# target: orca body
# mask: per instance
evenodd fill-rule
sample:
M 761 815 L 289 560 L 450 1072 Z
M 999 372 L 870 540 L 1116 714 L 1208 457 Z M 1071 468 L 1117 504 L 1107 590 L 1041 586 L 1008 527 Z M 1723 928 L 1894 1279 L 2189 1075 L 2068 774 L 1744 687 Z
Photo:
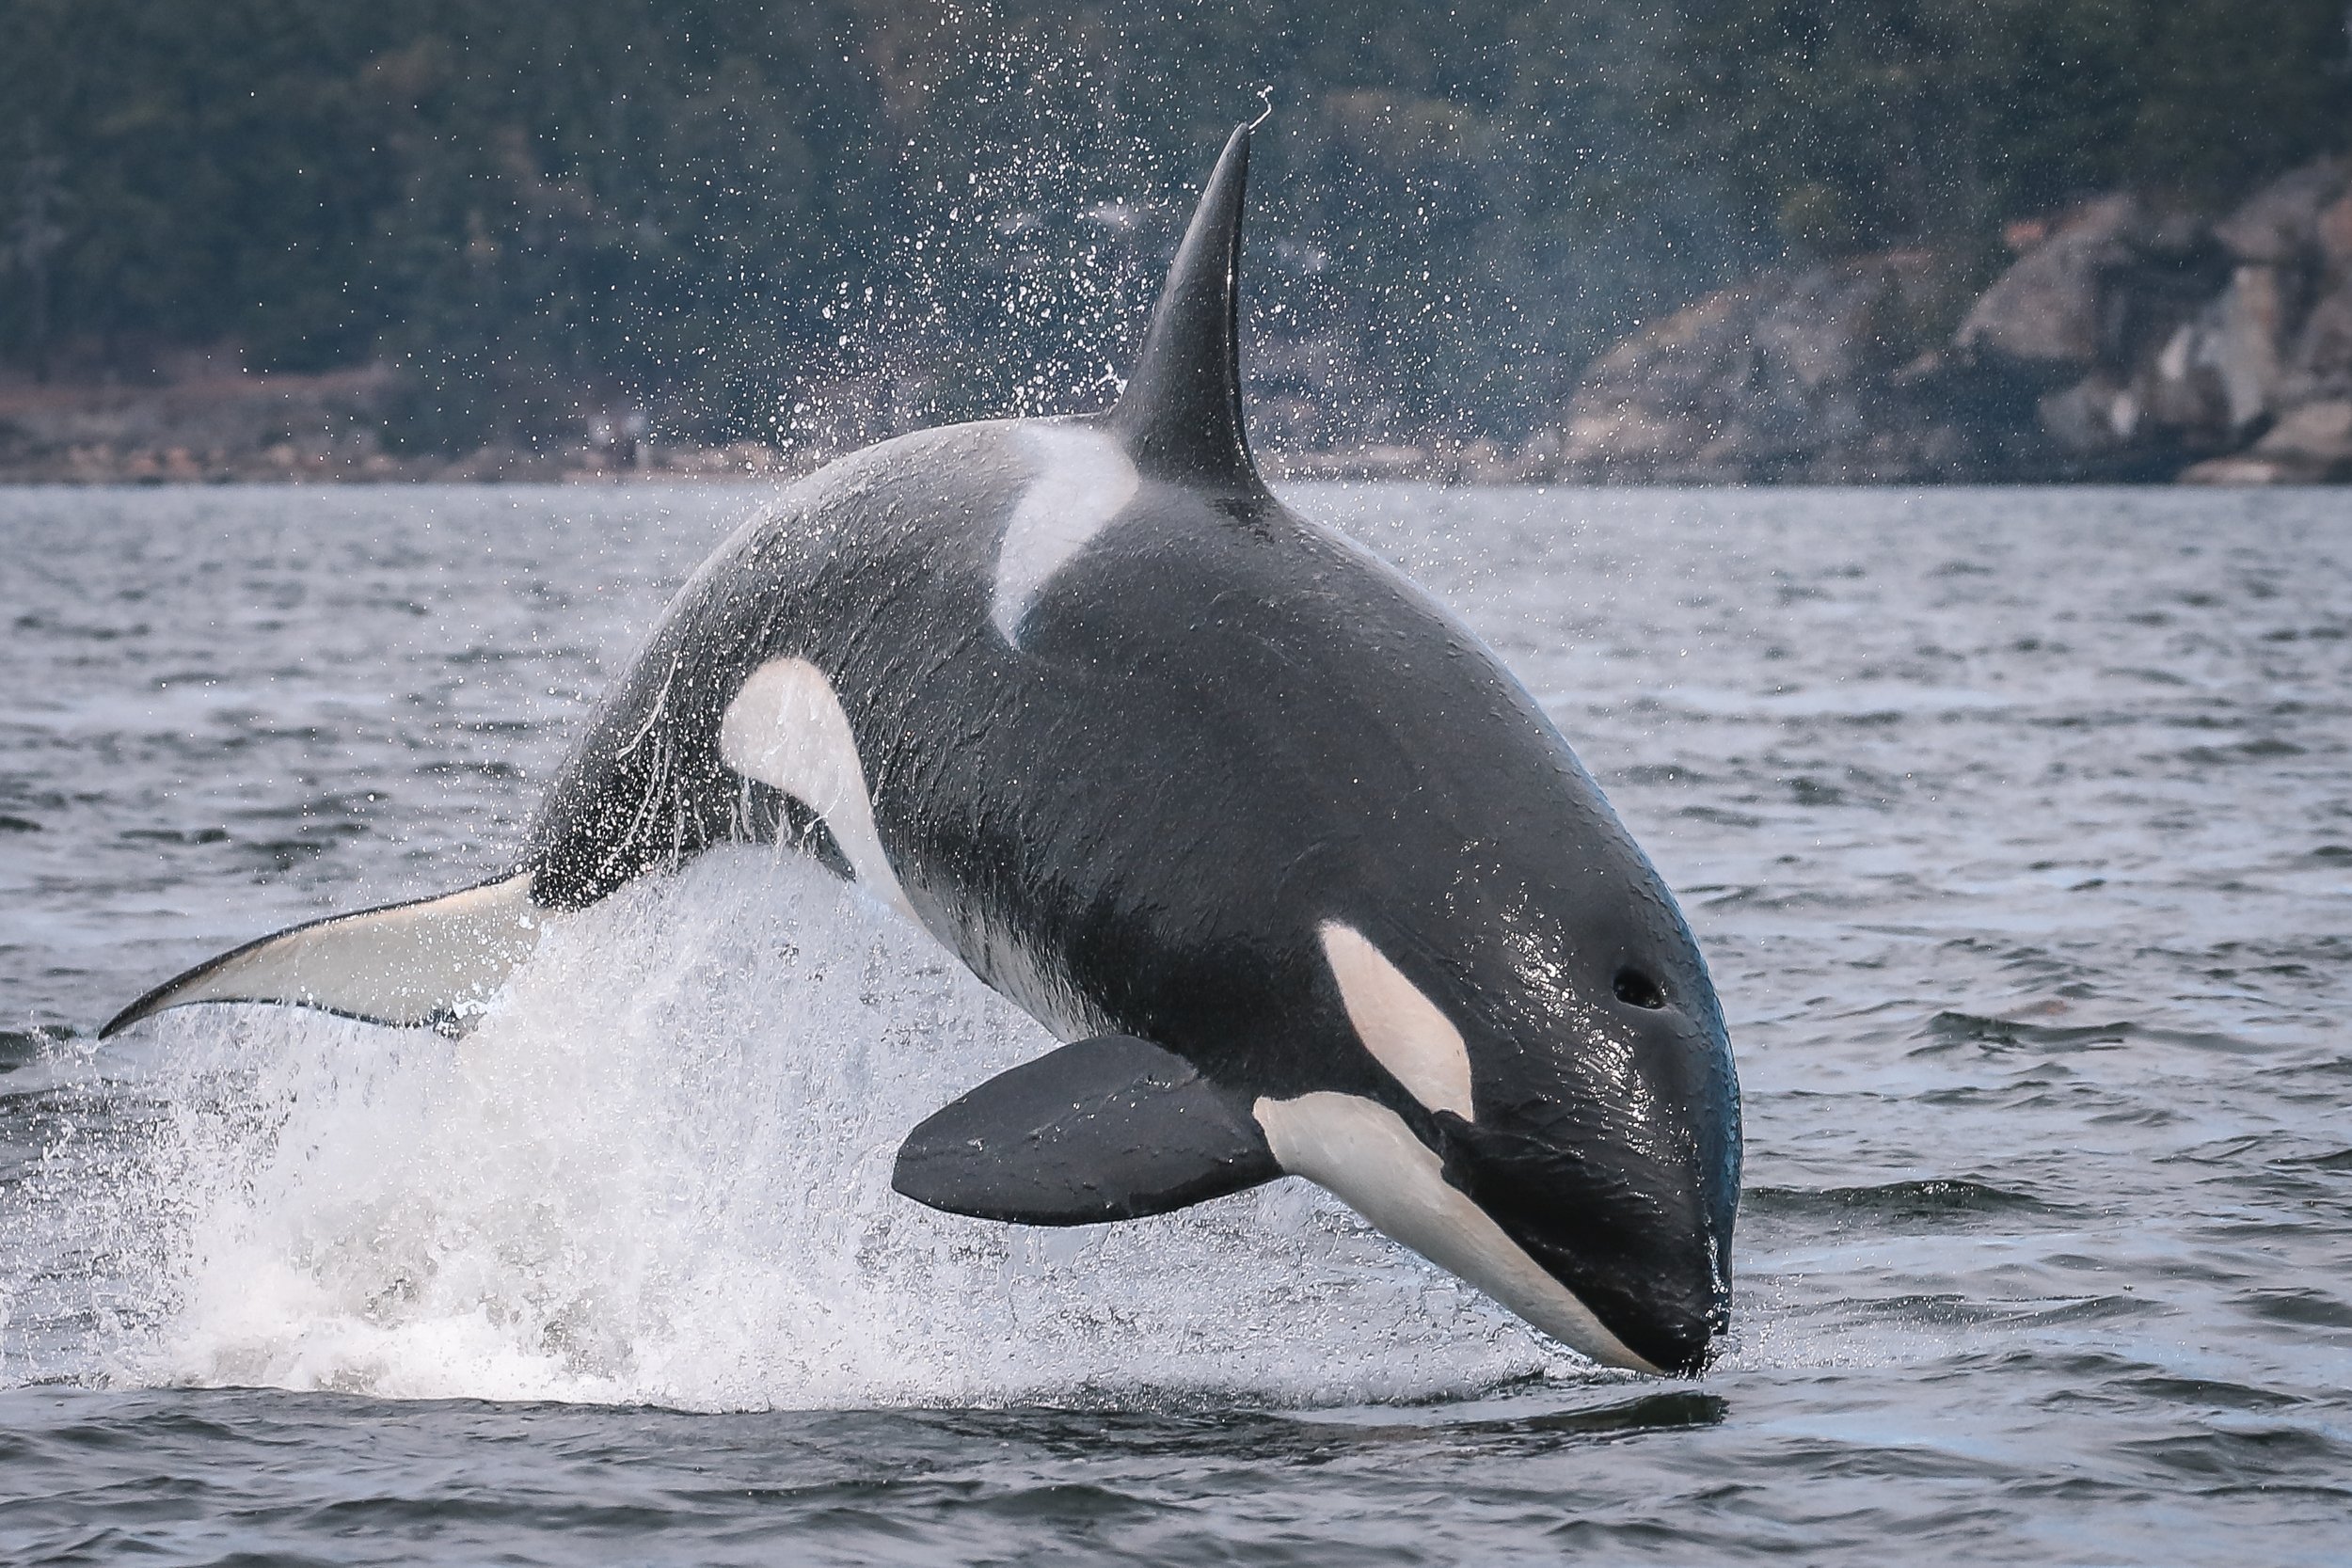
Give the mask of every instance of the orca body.
M 793 842 L 913 919 L 1068 1044 L 977 1088 L 913 1131 L 898 1155 L 898 1190 L 930 1206 L 1003 1221 L 1077 1225 L 1162 1212 L 1292 1173 L 1322 1182 L 1384 1231 L 1480 1286 L 1536 1326 L 1606 1364 L 1695 1372 L 1726 1320 L 1740 1151 L 1737 1084 L 1716 994 L 1674 898 L 1537 705 L 1478 640 L 1413 584 L 1349 540 L 1289 513 L 1258 480 L 1244 439 L 1236 361 L 1235 277 L 1249 129 L 1230 141 L 1172 268 L 1134 378 L 1107 415 L 951 426 L 881 443 L 801 481 L 700 568 L 575 746 L 510 874 L 450 896 L 319 922 L 253 942 L 157 988 L 106 1028 L 195 1001 L 290 1002 L 401 1025 L 461 1025 L 532 948 L 539 926 L 726 840 Z

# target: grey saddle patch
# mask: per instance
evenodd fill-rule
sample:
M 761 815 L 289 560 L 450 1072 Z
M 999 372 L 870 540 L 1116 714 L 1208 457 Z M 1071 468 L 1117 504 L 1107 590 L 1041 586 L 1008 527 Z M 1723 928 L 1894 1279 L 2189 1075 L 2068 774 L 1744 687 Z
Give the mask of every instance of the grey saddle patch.
M 1030 483 L 1016 503 L 999 546 L 991 608 L 992 620 L 1009 645 L 1018 646 L 1021 625 L 1032 604 L 1056 575 L 1122 512 L 1140 487 L 1140 476 L 1116 439 L 1085 424 L 1039 422 L 1019 426 L 1019 440 L 1035 463 Z

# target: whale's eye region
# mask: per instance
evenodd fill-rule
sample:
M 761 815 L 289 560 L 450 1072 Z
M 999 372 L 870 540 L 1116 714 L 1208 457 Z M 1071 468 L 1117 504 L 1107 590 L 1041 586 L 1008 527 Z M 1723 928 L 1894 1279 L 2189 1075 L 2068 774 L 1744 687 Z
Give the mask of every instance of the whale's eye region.
M 1637 968 L 1627 966 L 1619 969 L 1613 976 L 1613 987 L 1614 993 L 1619 1000 L 1629 1005 L 1648 1009 L 1661 1009 L 1667 1005 L 1664 991 L 1656 979 Z

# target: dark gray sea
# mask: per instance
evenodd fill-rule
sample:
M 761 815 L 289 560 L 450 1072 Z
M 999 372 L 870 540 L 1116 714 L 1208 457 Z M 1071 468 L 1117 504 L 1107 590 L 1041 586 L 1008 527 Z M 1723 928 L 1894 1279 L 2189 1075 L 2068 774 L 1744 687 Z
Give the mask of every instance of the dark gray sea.
M 1748 1118 L 1734 1342 L 1702 1382 L 1591 1370 L 1294 1180 L 1154 1222 L 1062 1233 L 993 1227 L 915 1210 L 886 1190 L 896 1138 L 946 1098 L 1044 1045 L 1041 1032 L 852 890 L 764 848 L 721 853 L 562 924 L 463 1040 L 266 1008 L 190 1008 L 98 1045 L 95 1024 L 182 965 L 298 918 L 466 884 L 501 867 L 566 737 L 683 575 L 759 500 L 747 489 L 0 490 L 0 1560 L 11 1563 L 2338 1563 L 2352 1556 L 2352 494 L 2127 490 L 1630 492 L 1308 488 L 1292 499 L 1402 562 L 1491 641 L 1554 716 L 1684 901 L 1729 1012 Z

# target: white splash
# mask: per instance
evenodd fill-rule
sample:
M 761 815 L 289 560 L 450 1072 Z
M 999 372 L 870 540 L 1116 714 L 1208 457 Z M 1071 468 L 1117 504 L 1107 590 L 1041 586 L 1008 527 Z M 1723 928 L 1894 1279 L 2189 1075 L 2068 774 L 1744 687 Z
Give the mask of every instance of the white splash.
M 211 1009 L 171 1015 L 182 1065 L 158 1085 L 179 1109 L 114 1223 L 158 1231 L 157 1313 L 109 1353 L 113 1382 L 349 1389 L 379 1395 L 644 1402 L 696 1409 L 1154 1400 L 1197 1393 L 1292 1404 L 1449 1394 L 1574 1366 L 1465 1285 L 1398 1251 L 1307 1184 L 1292 1180 L 1162 1219 L 1057 1232 L 934 1214 L 889 1192 L 888 1173 L 902 1132 L 950 1097 L 1052 1042 L 923 937 L 797 857 L 737 849 L 561 921 L 463 1042 L 279 1009 Z

